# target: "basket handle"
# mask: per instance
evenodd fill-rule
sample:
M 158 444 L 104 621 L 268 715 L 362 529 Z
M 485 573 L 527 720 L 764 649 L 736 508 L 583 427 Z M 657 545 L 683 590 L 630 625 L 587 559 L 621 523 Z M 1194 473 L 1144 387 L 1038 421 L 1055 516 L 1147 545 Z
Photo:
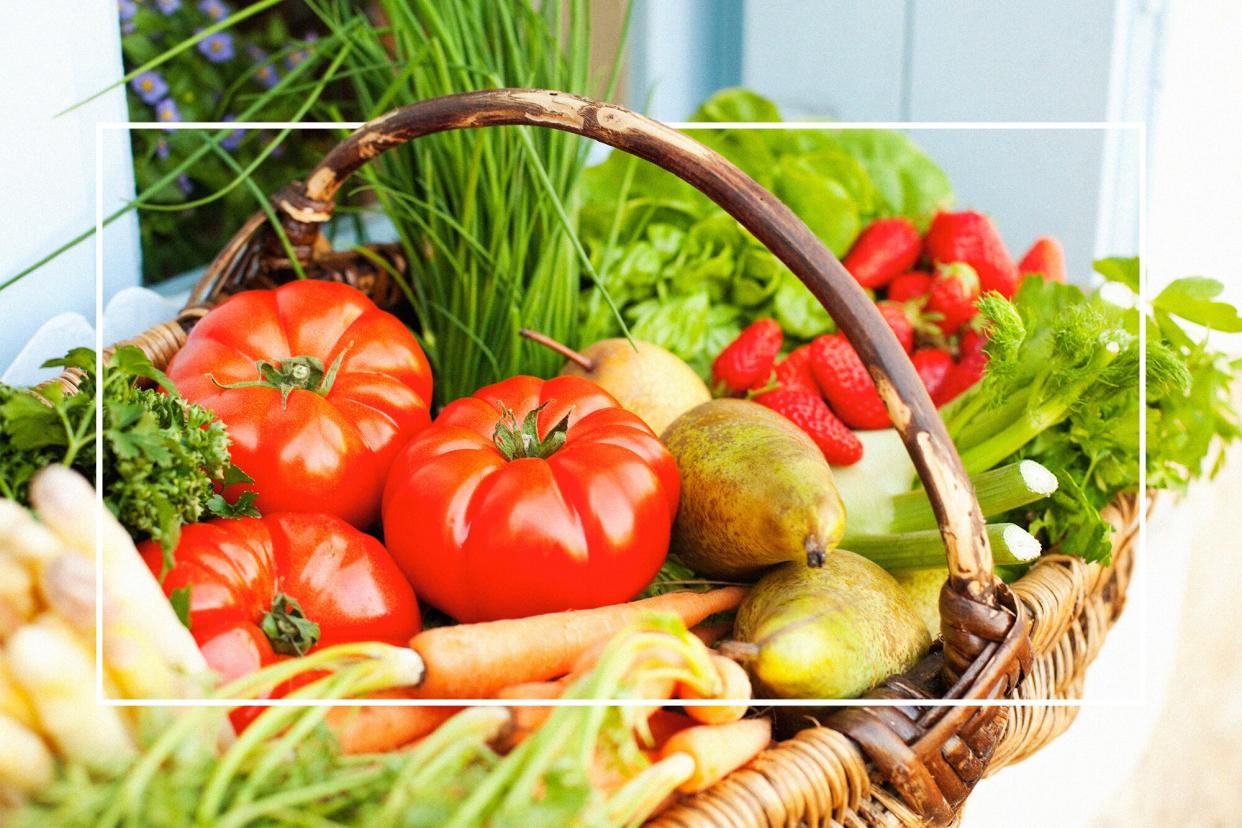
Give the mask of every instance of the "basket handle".
M 942 602 L 942 615 L 966 611 L 961 598 L 985 616 L 997 613 L 991 553 L 980 510 L 967 474 L 940 417 L 905 352 L 871 300 L 842 264 L 789 208 L 725 158 L 679 131 L 621 107 L 555 91 L 531 89 L 492 89 L 429 99 L 398 109 L 370 121 L 335 147 L 311 172 L 304 185 L 287 188 L 274 198 L 292 241 L 312 247 L 321 224 L 330 218 L 335 195 L 347 176 L 384 151 L 418 137 L 447 130 L 492 126 L 531 125 L 557 129 L 591 138 L 658 165 L 699 189 L 738 221 L 798 276 L 828 311 L 865 363 L 928 493 L 947 551 L 949 586 L 960 600 Z M 947 648 L 958 642 L 973 650 L 981 644 L 973 633 L 979 626 L 966 618 L 941 618 Z M 963 654 L 967 664 L 975 653 Z

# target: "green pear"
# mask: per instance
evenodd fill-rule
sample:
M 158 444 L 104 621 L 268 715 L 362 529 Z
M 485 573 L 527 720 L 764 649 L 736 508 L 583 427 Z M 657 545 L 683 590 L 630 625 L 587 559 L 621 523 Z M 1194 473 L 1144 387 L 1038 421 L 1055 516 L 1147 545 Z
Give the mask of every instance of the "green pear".
M 673 528 L 670 551 L 703 576 L 740 580 L 756 576 L 764 568 L 787 561 L 800 561 L 802 566 L 818 565 L 844 534 L 845 512 L 822 452 L 805 432 L 781 415 L 757 403 L 738 399 L 716 399 L 695 407 L 675 420 L 661 436 L 676 460 L 682 477 L 681 503 Z
M 580 352 L 576 352 L 539 334 L 523 331 L 524 335 L 565 355 L 568 360 L 560 374 L 584 377 L 603 387 L 626 409 L 637 415 L 658 435 L 675 419 L 686 411 L 712 398 L 705 383 L 693 369 L 673 353 L 650 342 L 620 338 L 604 339 L 591 344 Z
M 737 612 L 733 641 L 723 648 L 746 665 L 764 694 L 785 698 L 856 698 L 890 675 L 911 669 L 928 650 L 931 640 L 921 618 L 895 580 L 879 566 L 854 553 L 840 549 L 829 552 L 822 567 L 813 568 L 787 563 L 769 572 L 750 591 Z
M 941 590 L 949 575 L 947 567 L 912 570 L 898 570 L 891 573 L 898 584 L 906 594 L 915 610 L 924 623 L 930 635 L 934 639 L 940 636 L 940 624 L 939 601 Z

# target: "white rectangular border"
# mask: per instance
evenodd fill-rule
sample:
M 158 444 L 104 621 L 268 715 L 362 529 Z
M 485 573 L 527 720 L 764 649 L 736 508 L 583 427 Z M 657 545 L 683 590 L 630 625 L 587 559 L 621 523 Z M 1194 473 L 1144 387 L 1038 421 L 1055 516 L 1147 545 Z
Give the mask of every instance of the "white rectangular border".
M 669 699 L 331 699 L 327 700 L 297 699 L 234 700 L 213 698 L 199 699 L 115 699 L 104 696 L 102 519 L 96 524 L 96 704 L 109 707 L 388 707 L 408 706 L 611 707 L 666 706 Z M 1141 603 L 1138 652 L 1139 692 L 1137 698 L 1109 699 L 809 699 L 675 700 L 678 706 L 714 706 L 743 703 L 753 707 L 1112 707 L 1143 707 L 1147 702 L 1148 685 L 1146 649 L 1149 595 L 1146 560 L 1146 508 L 1140 503 L 1138 518 L 1136 573 Z M 785 130 L 840 130 L 887 129 L 905 132 L 916 130 L 1048 130 L 1133 131 L 1138 133 L 1139 216 L 1138 221 L 1140 276 L 1138 301 L 1140 310 L 1146 306 L 1146 194 L 1147 128 L 1143 122 L 1019 122 L 952 122 L 930 121 L 890 122 L 813 122 L 670 122 L 666 125 L 683 131 L 728 129 Z M 103 132 L 143 129 L 182 130 L 292 129 L 358 129 L 365 122 L 96 122 L 96 210 L 95 233 L 96 273 L 96 376 L 102 376 L 104 302 L 103 297 Z M 106 508 L 103 501 L 102 394 L 96 394 L 96 505 L 101 519 Z M 1146 492 L 1146 385 L 1139 381 L 1139 492 Z M 1139 375 L 1146 376 L 1146 325 L 1139 324 Z

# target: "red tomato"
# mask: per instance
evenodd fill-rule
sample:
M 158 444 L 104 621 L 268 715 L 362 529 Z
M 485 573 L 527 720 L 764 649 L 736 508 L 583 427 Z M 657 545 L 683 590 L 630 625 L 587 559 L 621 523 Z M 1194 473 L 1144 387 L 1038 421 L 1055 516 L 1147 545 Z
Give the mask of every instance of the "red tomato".
M 681 488 L 675 460 L 649 428 L 595 383 L 571 375 L 546 381 L 521 375 L 485 388 L 446 407 L 432 426 L 413 440 L 394 463 L 385 492 L 383 512 L 386 544 L 422 597 L 461 621 L 471 622 L 606 605 L 630 599 L 650 581 L 664 561 Z
M 229 429 L 233 462 L 253 478 L 255 484 L 231 487 L 226 498 L 251 488 L 259 493 L 256 504 L 262 513 L 290 510 L 332 513 L 363 529 L 378 520 L 385 476 L 398 450 L 429 423 L 432 377 L 426 357 L 411 332 L 394 316 L 378 309 L 362 292 L 344 284 L 307 280 L 289 283 L 274 290 L 247 291 L 231 297 L 200 320 L 170 364 L 167 373 L 184 398 L 212 410 Z
M 163 581 L 163 590 L 171 597 L 174 591 L 188 587 L 191 631 L 209 666 L 228 682 L 274 662 L 322 646 L 359 641 L 379 641 L 403 646 L 422 628 L 416 595 L 387 551 L 378 541 L 330 515 L 280 513 L 257 519 L 215 520 L 183 527 L 176 553 L 176 562 Z M 138 546 L 149 568 L 158 576 L 163 564 L 162 548 L 152 540 Z M 240 726 L 261 712 L 261 708 L 240 709 L 233 721 Z

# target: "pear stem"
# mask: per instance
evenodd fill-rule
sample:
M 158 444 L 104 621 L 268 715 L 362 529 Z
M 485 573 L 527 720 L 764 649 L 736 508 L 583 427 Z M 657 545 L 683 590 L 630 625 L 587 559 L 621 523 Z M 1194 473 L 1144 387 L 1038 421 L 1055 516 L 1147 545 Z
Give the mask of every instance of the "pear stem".
M 532 341 L 551 349 L 579 366 L 588 373 L 594 369 L 594 362 L 582 354 L 572 349 L 566 345 L 542 333 L 523 327 L 520 331 L 520 335 Z

